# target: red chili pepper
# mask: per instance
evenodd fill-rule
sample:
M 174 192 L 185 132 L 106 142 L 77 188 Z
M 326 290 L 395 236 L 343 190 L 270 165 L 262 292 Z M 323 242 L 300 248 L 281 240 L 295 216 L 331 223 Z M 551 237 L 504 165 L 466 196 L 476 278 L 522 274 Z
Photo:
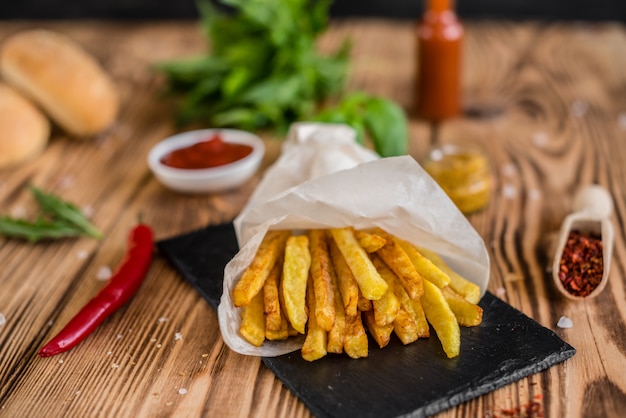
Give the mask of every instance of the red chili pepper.
M 559 277 L 565 289 L 570 293 L 574 295 L 584 297 L 589 295 L 600 284 L 603 273 L 603 248 L 601 237 L 595 234 L 584 234 L 579 231 L 571 231 L 564 248 L 560 264 Z
M 84 339 L 94 330 L 110 315 L 131 298 L 140 287 L 151 263 L 153 251 L 153 233 L 150 227 L 140 223 L 131 231 L 128 241 L 129 247 L 123 260 L 106 286 L 82 308 L 80 312 L 70 320 L 66 326 L 49 342 L 37 353 L 42 357 L 46 357 L 56 355 L 72 348 Z

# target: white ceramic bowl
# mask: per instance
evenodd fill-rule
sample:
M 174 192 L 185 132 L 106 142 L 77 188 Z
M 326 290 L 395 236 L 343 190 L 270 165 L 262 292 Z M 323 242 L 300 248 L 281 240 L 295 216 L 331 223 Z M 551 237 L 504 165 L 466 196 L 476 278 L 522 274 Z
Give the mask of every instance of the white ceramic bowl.
M 176 191 L 186 193 L 209 193 L 222 191 L 238 187 L 251 178 L 258 169 L 262 160 L 265 150 L 264 143 L 258 136 L 245 131 L 230 129 L 204 129 L 186 132 L 171 136 L 155 145 L 150 151 L 147 158 L 148 165 L 155 176 L 165 187 Z M 182 169 L 170 167 L 160 162 L 161 158 L 174 150 L 190 146 L 201 141 L 211 138 L 218 133 L 224 142 L 243 144 L 251 146 L 253 150 L 249 155 L 235 162 L 216 167 L 203 169 Z

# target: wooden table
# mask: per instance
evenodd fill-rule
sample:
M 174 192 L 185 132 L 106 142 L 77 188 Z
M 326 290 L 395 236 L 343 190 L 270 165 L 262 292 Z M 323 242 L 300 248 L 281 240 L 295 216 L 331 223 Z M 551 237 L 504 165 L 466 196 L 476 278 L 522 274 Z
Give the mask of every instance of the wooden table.
M 113 75 L 122 94 L 124 105 L 117 124 L 109 133 L 89 141 L 75 141 L 57 130 L 44 154 L 30 163 L 0 172 L 0 213 L 33 215 L 36 206 L 24 186 L 31 183 L 58 194 L 92 213 L 93 222 L 106 233 L 101 241 L 83 238 L 36 244 L 0 239 L 0 311 L 7 319 L 0 327 L 0 416 L 232 417 L 249 416 L 310 416 L 308 409 L 256 358 L 243 356 L 229 350 L 220 339 L 216 313 L 173 269 L 165 259 L 157 255 L 140 292 L 73 351 L 43 360 L 36 351 L 78 311 L 105 283 L 96 278 L 101 267 L 118 265 L 125 249 L 126 237 L 140 211 L 160 239 L 235 218 L 258 182 L 258 176 L 237 191 L 207 196 L 184 196 L 167 191 L 152 176 L 144 160 L 149 148 L 174 131 L 172 104 L 158 97 L 163 80 L 149 69 L 152 62 L 188 56 L 203 50 L 205 43 L 195 22 L 112 23 L 108 22 L 2 22 L 0 40 L 21 28 L 46 27 L 67 33 L 93 52 Z M 442 413 L 441 417 L 521 416 L 531 402 L 539 402 L 544 417 L 619 416 L 626 408 L 626 348 L 625 239 L 622 227 L 626 216 L 626 71 L 626 29 L 620 24 L 563 24 L 487 22 L 468 22 L 465 49 L 465 96 L 470 114 L 444 123 L 437 134 L 439 142 L 465 141 L 483 145 L 492 160 L 497 189 L 488 208 L 468 218 L 486 242 L 492 264 L 489 290 L 558 334 L 577 349 L 577 354 L 566 362 Z M 582 186 L 592 183 L 604 185 L 615 198 L 616 239 L 609 286 L 598 298 L 584 302 L 570 302 L 557 294 L 547 269 L 551 258 L 548 243 L 571 207 L 574 193 Z M 364 20 L 335 22 L 322 39 L 320 48 L 332 48 L 348 35 L 354 41 L 350 87 L 388 96 L 410 110 L 414 63 L 414 34 L 411 22 Z M 410 154 L 420 161 L 433 141 L 429 124 L 412 118 Z M 269 150 L 263 166 L 271 164 L 280 151 L 280 141 L 265 135 Z M 574 328 L 560 329 L 555 325 L 561 316 L 572 318 Z

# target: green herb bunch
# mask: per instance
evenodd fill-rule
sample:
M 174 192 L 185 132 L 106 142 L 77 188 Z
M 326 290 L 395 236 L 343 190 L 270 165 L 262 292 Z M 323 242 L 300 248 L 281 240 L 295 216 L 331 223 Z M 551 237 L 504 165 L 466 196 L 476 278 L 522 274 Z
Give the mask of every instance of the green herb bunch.
M 88 236 L 99 239 L 102 237 L 102 233 L 96 228 L 74 204 L 64 201 L 54 194 L 47 193 L 31 185 L 30 190 L 40 207 L 42 212 L 34 221 L 23 219 L 18 219 L 8 216 L 0 216 L 0 235 L 8 237 L 25 239 L 29 241 L 34 242 L 44 239 L 56 239 L 81 236 Z
M 193 122 L 200 122 L 216 127 L 233 127 L 249 130 L 271 129 L 284 134 L 292 122 L 312 120 L 348 123 L 357 129 L 361 142 L 370 137 L 375 148 L 383 156 L 406 154 L 406 119 L 401 108 L 389 100 L 360 93 L 358 107 L 369 111 L 346 112 L 355 98 L 343 97 L 349 62 L 349 44 L 346 40 L 334 54 L 322 55 L 316 51 L 316 39 L 328 28 L 330 0 L 221 0 L 230 10 L 224 11 L 205 0 L 198 3 L 203 28 L 210 45 L 209 51 L 202 56 L 160 63 L 155 67 L 165 74 L 168 82 L 168 93 L 182 97 L 178 113 L 178 122 L 183 125 Z M 394 126 L 393 130 L 382 135 L 373 127 Z

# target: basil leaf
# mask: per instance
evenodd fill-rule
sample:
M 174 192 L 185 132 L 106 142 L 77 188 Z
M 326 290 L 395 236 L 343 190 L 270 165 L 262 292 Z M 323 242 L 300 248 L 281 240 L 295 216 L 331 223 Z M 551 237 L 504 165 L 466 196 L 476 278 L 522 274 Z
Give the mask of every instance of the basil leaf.
M 394 102 L 378 97 L 374 97 L 367 101 L 365 111 L 365 118 L 364 122 L 375 148 L 380 155 L 384 157 L 403 155 L 407 153 L 408 141 L 407 121 L 406 116 L 402 108 Z

